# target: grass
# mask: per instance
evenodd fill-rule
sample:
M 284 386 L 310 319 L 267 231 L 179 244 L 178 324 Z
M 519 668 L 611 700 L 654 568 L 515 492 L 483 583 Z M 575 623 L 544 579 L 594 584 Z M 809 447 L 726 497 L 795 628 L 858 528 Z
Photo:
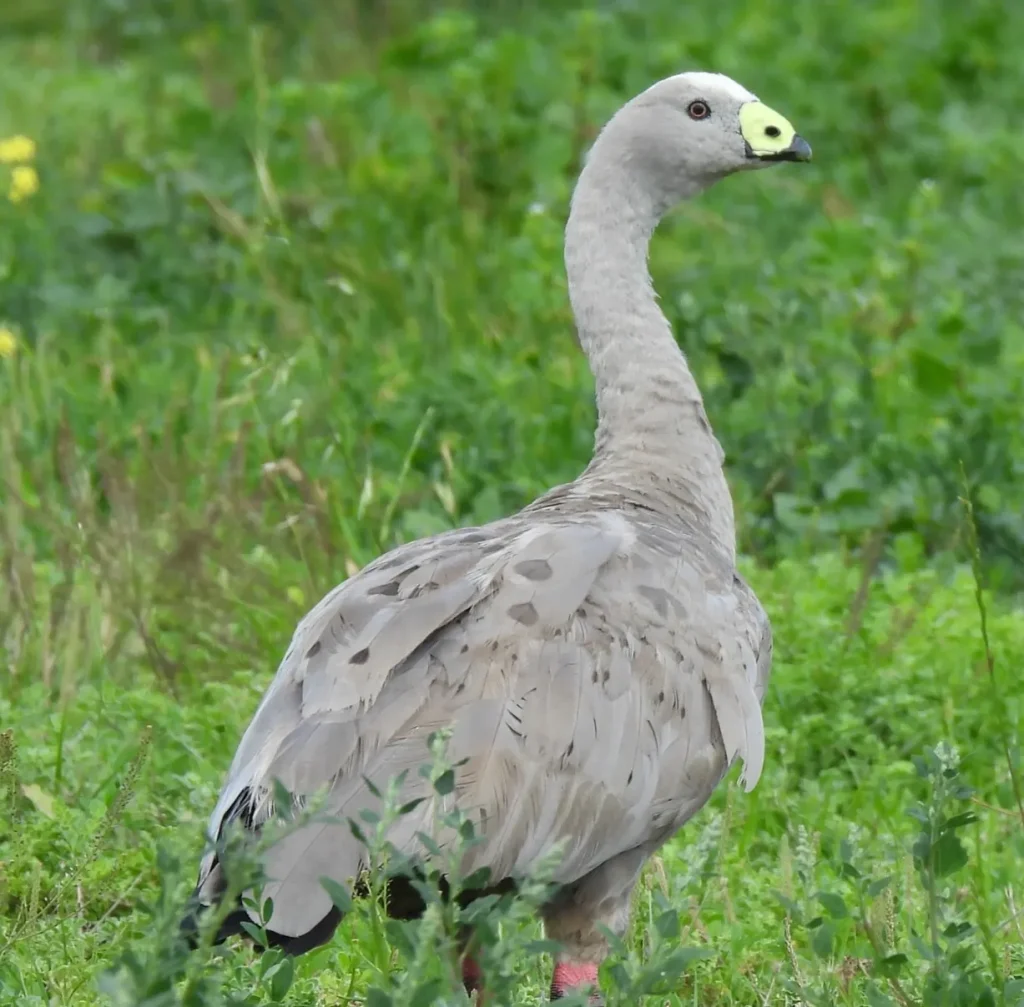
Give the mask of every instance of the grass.
M 177 959 L 168 928 L 192 881 L 205 821 L 233 748 L 301 615 L 331 585 L 397 541 L 502 515 L 583 467 L 592 443 L 591 383 L 573 336 L 560 262 L 563 218 L 580 157 L 605 115 L 654 78 L 694 65 L 736 76 L 794 121 L 816 150 L 814 166 L 735 179 L 673 216 L 654 241 L 654 276 L 728 452 L 747 572 L 775 622 L 778 660 L 766 707 L 769 764 L 758 790 L 743 796 L 732 779 L 645 875 L 622 968 L 604 977 L 612 998 L 638 1003 L 638 964 L 683 945 L 708 951 L 649 1004 L 1018 1004 L 1024 965 L 1020 875 L 1024 830 L 1011 770 L 1019 765 L 1024 426 L 1019 175 L 1024 12 L 1002 4 L 897 0 L 840 12 L 822 4 L 727 1 L 696 13 L 676 3 L 453 7 L 427 15 L 418 3 L 261 5 L 42 3 L 0 25 L 0 138 L 33 138 L 39 191 L 0 207 L 0 630 L 4 659 L 0 715 L 0 1001 L 21 1004 L 287 1002 L 408 1002 L 440 974 L 427 950 L 444 944 L 428 920 L 411 951 L 362 904 L 328 947 L 287 967 L 244 946 Z M 532 923 L 505 910 L 501 940 L 518 1003 L 535 1003 L 545 981 Z M 163 1001 L 139 991 L 166 980 Z

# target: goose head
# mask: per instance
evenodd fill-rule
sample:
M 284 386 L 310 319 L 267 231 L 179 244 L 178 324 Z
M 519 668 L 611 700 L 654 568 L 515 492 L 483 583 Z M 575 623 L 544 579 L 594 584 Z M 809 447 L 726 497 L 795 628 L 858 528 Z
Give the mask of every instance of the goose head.
M 718 73 L 688 72 L 663 79 L 632 99 L 609 121 L 594 147 L 602 146 L 604 159 L 618 163 L 618 168 L 663 209 L 690 196 L 730 174 L 789 161 L 810 161 L 812 149 L 787 120 L 734 80 Z

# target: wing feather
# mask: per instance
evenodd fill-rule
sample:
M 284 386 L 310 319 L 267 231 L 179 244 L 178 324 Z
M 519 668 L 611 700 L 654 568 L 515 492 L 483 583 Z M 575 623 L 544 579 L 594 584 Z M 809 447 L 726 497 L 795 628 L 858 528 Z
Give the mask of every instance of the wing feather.
M 427 758 L 426 737 L 440 725 L 453 728 L 450 753 L 459 768 L 455 797 L 478 823 L 482 842 L 470 849 L 465 868 L 489 867 L 496 878 L 527 871 L 558 842 L 565 851 L 556 880 L 574 881 L 613 857 L 680 825 L 703 804 L 731 761 L 742 757 L 747 788 L 755 784 L 763 763 L 763 625 L 746 610 L 747 594 L 730 595 L 731 567 L 722 574 L 683 560 L 680 542 L 660 529 L 649 535 L 615 511 L 568 518 L 553 512 L 527 514 L 480 529 L 454 532 L 394 550 L 333 591 L 303 620 L 239 748 L 210 824 L 213 836 L 234 816 L 256 829 L 269 815 L 274 778 L 300 796 L 325 791 L 327 813 L 344 819 L 376 804 L 365 778 L 381 787 L 405 771 L 407 795 L 431 798 L 394 826 L 389 839 L 412 854 L 418 830 L 433 833 L 433 796 L 415 771 Z M 275 932 L 294 937 L 310 931 L 331 908 L 318 879 L 326 874 L 344 882 L 365 868 L 364 852 L 344 824 L 309 823 L 270 849 L 266 861 Z M 216 860 L 209 855 L 200 876 L 200 896 L 212 901 L 218 885 Z

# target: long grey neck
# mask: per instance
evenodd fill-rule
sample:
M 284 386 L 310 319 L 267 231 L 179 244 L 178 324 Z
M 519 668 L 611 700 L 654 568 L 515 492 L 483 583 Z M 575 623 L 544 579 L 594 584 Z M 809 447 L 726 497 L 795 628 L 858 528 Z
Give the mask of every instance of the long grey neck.
M 595 379 L 598 419 L 594 458 L 581 479 L 586 485 L 611 486 L 653 508 L 700 526 L 731 558 L 736 554 L 732 503 L 722 468 L 723 453 L 707 419 L 701 393 L 656 298 L 647 267 L 648 241 L 666 208 L 630 180 L 626 156 L 606 133 L 598 140 L 577 185 L 566 230 L 565 258 L 570 296 L 580 340 Z

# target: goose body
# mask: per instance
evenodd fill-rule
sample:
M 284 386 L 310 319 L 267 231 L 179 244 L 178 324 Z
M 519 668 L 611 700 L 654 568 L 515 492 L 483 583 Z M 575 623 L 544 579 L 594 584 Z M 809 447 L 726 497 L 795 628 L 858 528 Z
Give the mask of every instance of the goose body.
M 700 394 L 654 297 L 646 269 L 647 241 L 664 211 L 728 173 L 778 160 L 806 160 L 810 151 L 787 122 L 730 79 L 696 72 L 664 80 L 623 107 L 598 138 L 577 186 L 566 234 L 566 265 L 580 340 L 595 374 L 599 421 L 593 461 L 576 481 L 552 490 L 513 516 L 477 528 L 459 529 L 395 548 L 331 591 L 300 623 L 278 671 L 239 745 L 209 825 L 212 838 L 234 821 L 255 832 L 271 814 L 274 779 L 300 798 L 326 792 L 325 811 L 343 821 L 303 825 L 264 854 L 272 939 L 297 952 L 327 939 L 338 916 L 319 878 L 349 883 L 365 869 L 365 852 L 344 821 L 377 804 L 367 780 L 380 788 L 406 770 L 405 799 L 431 796 L 417 769 L 427 758 L 427 737 L 439 728 L 451 728 L 449 757 L 459 765 L 453 798 L 473 820 L 482 841 L 467 852 L 465 871 L 486 867 L 495 882 L 529 874 L 558 843 L 562 852 L 554 877 L 563 890 L 544 912 L 548 933 L 566 946 L 552 986 L 558 996 L 576 975 L 591 983 L 607 945 L 600 926 L 623 931 L 632 889 L 645 859 L 702 807 L 733 762 L 741 759 L 746 789 L 755 786 L 765 758 L 761 705 L 771 668 L 770 620 L 736 568 L 733 513 L 719 445 L 711 431 Z M 416 832 L 434 832 L 430 800 L 396 822 L 388 838 L 409 855 L 419 850 Z M 209 905 L 223 892 L 221 868 L 212 849 L 201 863 L 196 900 Z

